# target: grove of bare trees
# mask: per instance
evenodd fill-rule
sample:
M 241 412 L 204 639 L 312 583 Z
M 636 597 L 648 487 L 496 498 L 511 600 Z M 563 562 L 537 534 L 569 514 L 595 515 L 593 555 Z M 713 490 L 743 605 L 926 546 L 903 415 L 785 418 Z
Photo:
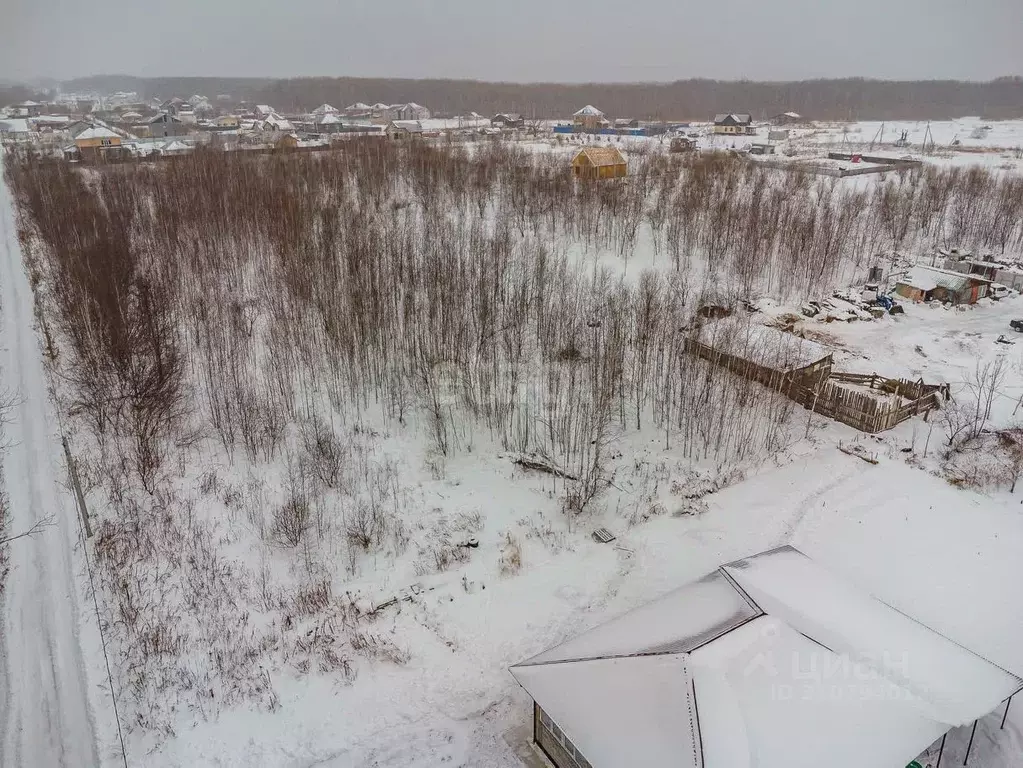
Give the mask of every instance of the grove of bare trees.
M 882 250 L 939 244 L 1003 249 L 1023 246 L 1017 177 L 978 170 L 914 169 L 863 186 L 760 168 L 726 155 L 635 154 L 622 184 L 576 184 L 561 153 L 532 153 L 499 141 L 467 147 L 352 140 L 337 152 L 255 156 L 206 150 L 164 163 L 82 169 L 39 158 L 14 158 L 5 165 L 19 208 L 19 221 L 52 374 L 79 451 L 82 477 L 98 518 L 94 544 L 102 599 L 132 727 L 165 732 L 172 717 L 161 691 L 172 689 L 206 715 L 245 696 L 277 706 L 263 658 L 351 677 L 359 654 L 400 662 L 408 653 L 367 629 L 336 586 L 378 557 L 391 561 L 409 551 L 418 573 L 446 570 L 470 557 L 463 543 L 485 524 L 485 515 L 446 517 L 426 528 L 413 486 L 378 445 L 380 430 L 421 439 L 430 471 L 442 477 L 445 462 L 488 444 L 557 468 L 560 506 L 570 518 L 585 514 L 614 480 L 614 457 L 620 437 L 647 429 L 680 457 L 726 469 L 778 450 L 791 439 L 792 401 L 682 352 L 704 302 L 734 304 L 763 295 L 796 300 L 863 276 Z M 244 568 L 223 553 L 246 536 L 281 554 L 299 576 Z M 516 573 L 522 553 L 509 534 L 500 572 Z M 196 511 L 213 503 L 224 512 L 222 522 Z M 229 692 L 213 701 L 204 692 L 214 688 Z

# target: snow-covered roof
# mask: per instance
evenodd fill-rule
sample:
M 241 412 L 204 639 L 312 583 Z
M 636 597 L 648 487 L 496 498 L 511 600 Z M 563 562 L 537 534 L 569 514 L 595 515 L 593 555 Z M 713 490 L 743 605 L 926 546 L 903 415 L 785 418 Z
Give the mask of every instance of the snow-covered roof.
M 120 138 L 120 135 L 108 129 L 98 126 L 92 126 L 78 134 L 75 138 L 79 140 L 87 139 Z
M 583 156 L 588 160 L 591 165 L 595 167 L 619 165 L 626 162 L 625 158 L 617 148 L 608 146 L 603 147 L 595 146 L 587 146 L 581 148 L 576 154 L 574 159 Z
M 746 316 L 740 314 L 704 323 L 699 332 L 698 341 L 717 350 L 757 364 L 778 370 L 789 370 L 802 367 L 820 360 L 829 354 L 828 349 L 817 343 L 777 329 L 754 322 Z
M 160 152 L 171 152 L 192 150 L 192 146 L 179 140 L 172 140 L 160 147 Z
M 357 102 L 353 104 L 346 107 L 346 111 L 366 111 L 371 109 L 370 105 L 366 104 L 362 102 Z
M 748 124 L 752 122 L 751 115 L 740 113 L 723 113 L 715 115 L 714 124 L 720 124 L 730 119 L 733 122 L 737 124 Z
M 314 109 L 312 114 L 317 115 L 336 114 L 339 110 L 329 104 L 325 103 Z
M 271 114 L 264 119 L 262 123 L 263 130 L 290 131 L 294 130 L 294 126 L 290 121 L 275 114 Z
M 148 119 L 148 124 L 155 124 L 160 122 L 164 122 L 164 118 L 166 117 L 168 122 L 179 123 L 182 121 L 176 116 L 165 112 L 160 112 Z
M 986 714 L 1023 686 L 1023 679 L 996 665 L 840 579 L 796 549 L 787 546 L 725 565 L 706 577 L 511 668 L 512 673 L 593 768 L 641 765 L 645 768 L 754 768 L 827 765 L 837 768 L 906 764 L 949 729 Z
M 30 131 L 28 120 L 23 118 L 5 118 L 0 121 L 0 133 L 26 133 Z
M 592 105 L 587 105 L 573 114 L 574 117 L 585 116 L 603 116 L 604 113 Z
M 395 120 L 390 122 L 394 127 L 411 132 L 422 132 L 423 127 L 420 121 L 412 120 Z
M 918 265 L 911 268 L 906 275 L 898 279 L 897 282 L 923 291 L 930 291 L 937 287 L 941 287 L 956 292 L 968 289 L 974 282 L 988 283 L 992 282 L 978 275 L 972 275 L 926 266 Z
M 782 113 L 783 116 L 794 119 L 797 119 L 801 117 L 800 114 L 793 112 L 790 111 Z
M 325 113 L 321 113 L 315 121 L 317 125 L 339 124 L 343 121 L 337 114 L 330 112 Z
M 937 287 L 937 283 L 931 274 L 918 267 L 914 267 L 909 270 L 907 274 L 897 280 L 896 282 L 924 292 L 930 291 Z
M 390 108 L 389 105 L 378 102 L 371 107 L 371 109 L 378 110 L 386 110 Z

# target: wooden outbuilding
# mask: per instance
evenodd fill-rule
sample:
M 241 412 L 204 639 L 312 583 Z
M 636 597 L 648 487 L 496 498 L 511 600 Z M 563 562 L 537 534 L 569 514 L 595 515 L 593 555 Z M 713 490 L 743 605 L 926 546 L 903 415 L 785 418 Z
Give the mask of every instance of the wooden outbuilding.
M 588 180 L 598 180 L 620 178 L 627 176 L 627 163 L 623 155 L 616 147 L 583 147 L 572 160 L 573 174 L 576 178 Z
M 899 296 L 912 301 L 929 301 L 934 300 L 956 304 L 972 304 L 987 296 L 992 281 L 978 275 L 964 274 L 917 264 L 896 280 L 895 291 Z

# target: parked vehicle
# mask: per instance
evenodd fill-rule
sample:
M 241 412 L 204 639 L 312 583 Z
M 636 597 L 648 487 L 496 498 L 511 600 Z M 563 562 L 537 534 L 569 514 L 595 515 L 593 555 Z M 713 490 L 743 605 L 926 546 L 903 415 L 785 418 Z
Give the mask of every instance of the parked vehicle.
M 1023 332 L 1023 319 L 1015 319 L 1010 322 L 1010 327 L 1014 330 L 1018 332 Z
M 999 283 L 991 283 L 989 293 L 990 297 L 997 300 L 1008 296 L 1009 290 L 1006 286 Z

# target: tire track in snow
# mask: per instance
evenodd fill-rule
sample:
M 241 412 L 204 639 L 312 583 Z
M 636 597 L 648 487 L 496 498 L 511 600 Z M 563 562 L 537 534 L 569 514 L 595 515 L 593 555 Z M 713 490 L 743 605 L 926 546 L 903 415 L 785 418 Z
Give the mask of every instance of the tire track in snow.
M 19 397 L 6 432 L 10 445 L 3 458 L 10 510 L 10 530 L 15 533 L 26 530 L 39 520 L 50 518 L 53 524 L 37 535 L 15 541 L 9 548 L 10 570 L 0 608 L 0 764 L 6 768 L 94 768 L 99 765 L 83 657 L 78 635 L 79 610 L 73 553 L 78 536 L 78 524 L 73 505 L 59 484 L 62 468 L 58 460 L 59 444 L 35 331 L 32 297 L 17 241 L 12 197 L 5 183 L 0 183 L 0 382 Z
M 808 495 L 799 503 L 793 516 L 785 525 L 776 546 L 791 544 L 798 529 L 809 514 L 820 506 L 822 498 L 831 493 L 857 475 L 861 474 L 866 470 L 856 466 L 852 466 L 841 472 L 831 480 L 820 486 L 813 492 Z

